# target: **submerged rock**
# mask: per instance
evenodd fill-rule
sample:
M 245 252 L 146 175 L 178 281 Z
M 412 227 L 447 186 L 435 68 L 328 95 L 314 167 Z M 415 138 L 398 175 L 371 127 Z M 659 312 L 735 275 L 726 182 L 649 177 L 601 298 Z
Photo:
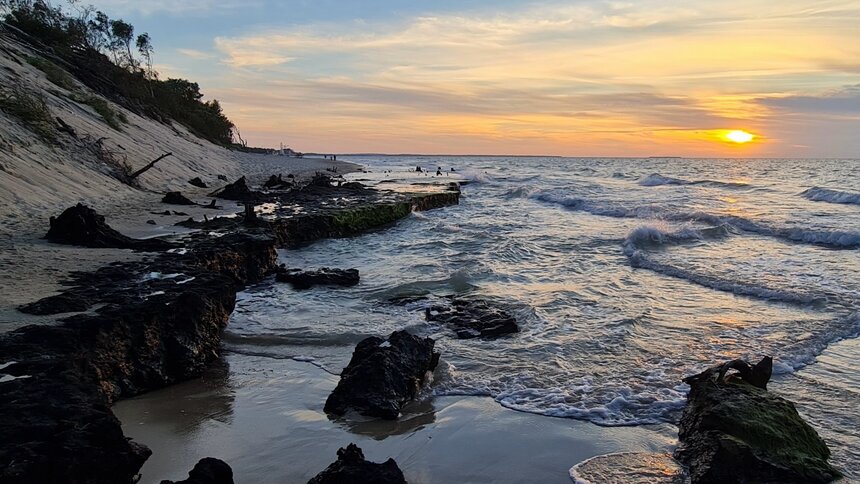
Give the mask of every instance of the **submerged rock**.
M 196 205 L 196 203 L 186 197 L 179 192 L 167 192 L 161 201 L 162 203 L 179 205 Z
M 225 462 L 219 459 L 208 457 L 200 460 L 189 473 L 188 479 L 180 481 L 175 481 L 163 480 L 160 484 L 234 484 L 233 472 L 230 466 Z
M 427 374 L 435 369 L 439 360 L 439 354 L 434 351 L 434 341 L 430 338 L 420 338 L 403 331 L 394 331 L 387 340 L 379 337 L 370 337 L 359 342 L 348 365 L 342 372 L 340 381 L 325 403 L 324 411 L 337 415 L 344 415 L 350 408 L 366 416 L 397 420 L 402 406 L 417 395 L 427 378 Z
M 299 269 L 288 269 L 281 266 L 276 275 L 276 281 L 290 283 L 295 289 L 307 289 L 313 286 L 320 285 L 353 286 L 359 283 L 360 279 L 358 269 L 340 269 L 324 267 L 314 271 L 302 271 Z
M 378 484 L 406 484 L 404 476 L 394 460 L 390 458 L 382 464 L 366 461 L 362 451 L 357 445 L 351 443 L 347 447 L 337 450 L 338 460 L 330 465 L 326 469 L 310 480 L 307 484 L 340 484 L 355 483 Z
M 58 217 L 50 217 L 50 228 L 45 238 L 51 242 L 68 245 L 74 245 L 95 248 L 111 248 L 132 249 L 144 251 L 155 251 L 167 249 L 174 247 L 171 243 L 157 239 L 134 239 L 124 235 L 113 229 L 105 223 L 105 217 L 83 204 L 79 203 L 75 206 L 68 208 Z
M 450 306 L 433 306 L 425 310 L 425 316 L 428 321 L 439 322 L 452 328 L 460 339 L 465 339 L 479 337 L 494 337 L 518 332 L 519 328 L 514 317 L 510 314 L 489 301 L 481 299 L 466 299 L 452 298 Z
M 740 483 L 744 482 L 827 483 L 839 477 L 840 473 L 827 462 L 831 452 L 812 427 L 801 418 L 793 403 L 747 382 L 742 378 L 732 378 L 722 381 L 722 374 L 713 369 L 685 380 L 692 386 L 679 426 L 680 445 L 675 456 L 687 466 L 693 483 Z M 768 366 L 764 361 L 758 365 Z

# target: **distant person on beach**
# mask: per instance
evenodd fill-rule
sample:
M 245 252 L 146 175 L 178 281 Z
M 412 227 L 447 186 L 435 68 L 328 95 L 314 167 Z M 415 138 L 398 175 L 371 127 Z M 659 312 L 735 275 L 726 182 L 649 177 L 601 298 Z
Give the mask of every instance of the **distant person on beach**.
M 451 167 L 450 171 L 453 172 L 455 172 L 455 168 L 453 167 Z
M 415 172 L 422 172 L 422 170 L 420 166 L 416 166 Z
M 437 169 L 436 176 L 440 176 L 442 175 L 441 168 L 442 167 L 437 167 Z

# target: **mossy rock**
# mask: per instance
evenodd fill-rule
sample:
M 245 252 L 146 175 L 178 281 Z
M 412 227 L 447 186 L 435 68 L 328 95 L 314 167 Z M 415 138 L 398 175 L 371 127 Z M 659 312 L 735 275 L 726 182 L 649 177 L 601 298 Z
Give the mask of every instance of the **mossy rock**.
M 394 222 L 409 215 L 411 209 L 409 203 L 399 202 L 398 203 L 382 204 L 377 204 L 344 211 L 337 213 L 333 216 L 333 225 L 335 229 L 340 235 L 345 236 L 353 235 L 367 230 L 389 224 Z
M 801 418 L 792 402 L 767 391 L 739 381 L 718 384 L 712 380 L 692 383 L 690 395 L 679 425 L 679 437 L 681 444 L 676 456 L 689 468 L 692 483 L 794 482 L 827 483 L 842 475 L 827 462 L 831 452 L 814 429 Z

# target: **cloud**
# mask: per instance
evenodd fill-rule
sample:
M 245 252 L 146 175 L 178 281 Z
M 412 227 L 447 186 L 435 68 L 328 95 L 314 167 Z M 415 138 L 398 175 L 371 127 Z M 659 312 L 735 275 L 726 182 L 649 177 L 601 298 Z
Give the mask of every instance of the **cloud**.
M 200 60 L 204 60 L 213 58 L 215 56 L 211 53 L 193 49 L 177 48 L 176 52 L 183 56 L 193 59 Z
M 295 135 L 314 140 L 313 129 L 336 133 L 354 143 L 412 143 L 417 135 L 440 142 L 470 138 L 481 145 L 530 141 L 541 153 L 552 149 L 571 154 L 586 146 L 640 150 L 653 145 L 700 151 L 714 129 L 749 128 L 771 139 L 780 139 L 779 129 L 787 129 L 775 113 L 812 109 L 849 111 L 857 106 L 853 91 L 822 93 L 844 83 L 858 68 L 845 60 L 860 58 L 855 30 L 860 4 L 837 0 L 821 6 L 790 0 L 777 7 L 765 0 L 729 0 L 678 6 L 665 0 L 646 0 L 633 3 L 608 2 L 542 3 L 510 10 L 494 9 L 442 13 L 427 12 L 393 22 L 355 21 L 284 26 L 214 39 L 214 49 L 227 69 L 217 94 L 230 114 L 240 112 L 238 121 L 249 123 L 245 133 L 264 132 L 291 125 Z
M 815 95 L 793 95 L 759 99 L 758 102 L 765 106 L 785 112 L 798 113 L 808 113 L 848 115 L 860 120 L 860 84 L 844 86 L 837 90 Z

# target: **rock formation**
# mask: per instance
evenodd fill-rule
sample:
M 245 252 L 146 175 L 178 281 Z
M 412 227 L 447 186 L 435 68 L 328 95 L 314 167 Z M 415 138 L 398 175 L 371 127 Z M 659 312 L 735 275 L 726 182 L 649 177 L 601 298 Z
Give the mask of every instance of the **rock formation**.
M 750 383 L 743 375 L 723 380 L 723 368 L 744 366 L 732 362 L 726 365 L 719 365 L 696 376 L 685 379 L 692 387 L 679 426 L 680 445 L 676 453 L 677 459 L 687 466 L 693 483 L 749 483 L 753 482 L 782 483 L 828 483 L 841 475 L 827 461 L 831 453 L 826 444 L 800 416 L 791 402 Z M 772 362 L 767 358 L 750 369 L 758 367 L 760 372 L 770 368 Z
M 162 203 L 180 205 L 196 205 L 196 203 L 186 197 L 179 192 L 168 192 L 162 199 Z
M 208 457 L 200 460 L 189 473 L 188 479 L 180 481 L 174 481 L 164 480 L 160 484 L 234 484 L 233 472 L 230 466 L 222 460 L 214 458 Z
M 314 271 L 302 271 L 299 269 L 288 269 L 281 266 L 276 275 L 276 281 L 281 282 L 289 283 L 296 289 L 307 289 L 313 286 L 319 285 L 352 286 L 358 284 L 360 280 L 358 269 L 340 269 L 324 267 Z
M 452 298 L 450 306 L 435 305 L 425 310 L 425 316 L 428 321 L 439 322 L 449 327 L 462 339 L 481 337 L 495 337 L 518 332 L 519 328 L 514 317 L 490 301 L 479 299 L 468 299 Z
M 83 204 L 79 203 L 75 206 L 68 208 L 58 217 L 50 217 L 50 228 L 45 238 L 51 242 L 68 245 L 74 245 L 95 248 L 112 248 L 131 249 L 143 251 L 156 251 L 165 250 L 175 246 L 171 243 L 157 239 L 134 239 L 126 236 L 111 228 L 105 221 L 105 217 Z
M 402 406 L 417 395 L 426 380 L 428 372 L 432 372 L 438 364 L 439 353 L 434 352 L 434 341 L 429 338 L 420 338 L 403 331 L 394 331 L 387 340 L 379 337 L 370 337 L 359 342 L 348 365 L 343 371 L 338 385 L 328 398 L 324 408 L 326 412 L 341 416 L 351 409 L 363 415 L 393 420 L 398 418 Z
M 310 480 L 307 484 L 350 484 L 354 483 L 373 484 L 405 484 L 406 481 L 402 472 L 392 458 L 380 464 L 365 460 L 362 450 L 354 444 L 350 444 L 345 448 L 338 449 L 338 460 L 330 465 L 326 469 Z

